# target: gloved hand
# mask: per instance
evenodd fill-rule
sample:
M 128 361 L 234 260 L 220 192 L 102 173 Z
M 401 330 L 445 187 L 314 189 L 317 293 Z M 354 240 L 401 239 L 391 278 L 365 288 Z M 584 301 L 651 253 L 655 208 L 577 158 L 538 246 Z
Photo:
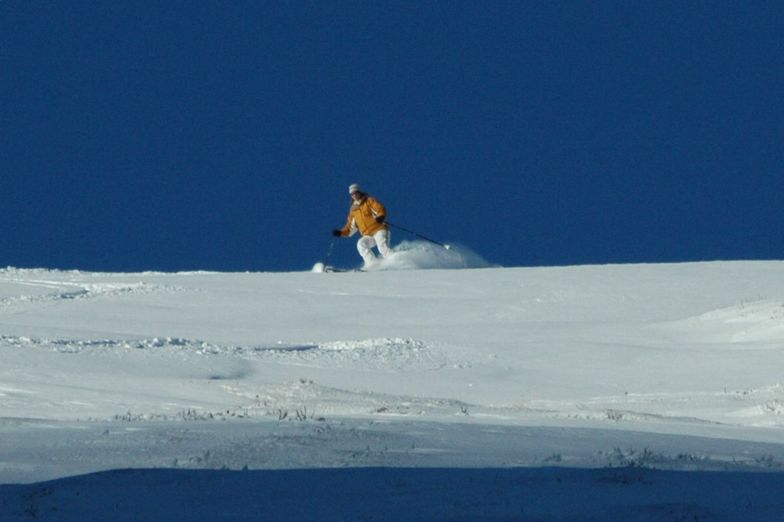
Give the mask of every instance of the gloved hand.
M 340 237 L 342 234 L 341 230 L 335 229 L 332 231 L 332 235 L 335 237 Z
M 382 224 L 384 223 L 386 218 L 385 217 L 384 215 L 380 215 L 382 216 L 377 216 L 375 219 L 377 223 Z

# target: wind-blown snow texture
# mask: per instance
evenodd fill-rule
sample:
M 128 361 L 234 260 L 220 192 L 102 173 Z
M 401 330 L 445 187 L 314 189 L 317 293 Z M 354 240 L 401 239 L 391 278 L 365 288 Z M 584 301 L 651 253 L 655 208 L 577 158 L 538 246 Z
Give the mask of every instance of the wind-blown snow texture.
M 0 486 L 0 520 L 276 519 L 488 519 L 779 520 L 784 512 L 784 380 L 784 262 L 752 262 L 446 270 L 487 265 L 467 249 L 438 250 L 416 242 L 400 246 L 399 255 L 368 273 L 93 273 L 9 268 L 0 272 Z

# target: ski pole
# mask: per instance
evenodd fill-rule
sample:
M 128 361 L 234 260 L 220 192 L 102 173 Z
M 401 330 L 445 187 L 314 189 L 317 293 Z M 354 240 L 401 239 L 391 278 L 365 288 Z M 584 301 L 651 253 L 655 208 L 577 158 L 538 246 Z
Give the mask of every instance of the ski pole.
M 440 246 L 448 250 L 451 249 L 449 245 L 436 241 L 430 238 L 424 236 L 414 231 L 408 229 L 389 222 L 387 220 L 387 224 L 392 227 L 411 234 L 424 240 Z
M 335 243 L 337 238 L 333 238 L 331 242 L 326 256 L 324 262 L 323 262 L 326 267 L 333 252 Z

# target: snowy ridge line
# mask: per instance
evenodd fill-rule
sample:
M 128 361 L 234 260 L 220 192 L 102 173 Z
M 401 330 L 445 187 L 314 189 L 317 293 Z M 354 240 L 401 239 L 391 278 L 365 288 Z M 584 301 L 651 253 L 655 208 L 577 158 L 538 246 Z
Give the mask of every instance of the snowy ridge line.
M 41 347 L 50 348 L 59 353 L 79 353 L 85 350 L 108 348 L 128 350 L 177 349 L 201 355 L 235 356 L 252 359 L 277 361 L 291 364 L 316 367 L 352 367 L 391 371 L 439 369 L 449 363 L 444 356 L 438 353 L 425 342 L 408 338 L 388 338 L 294 344 L 288 344 L 281 341 L 272 345 L 226 345 L 176 337 L 159 337 L 135 339 L 53 339 L 18 336 L 0 336 L 0 345 Z

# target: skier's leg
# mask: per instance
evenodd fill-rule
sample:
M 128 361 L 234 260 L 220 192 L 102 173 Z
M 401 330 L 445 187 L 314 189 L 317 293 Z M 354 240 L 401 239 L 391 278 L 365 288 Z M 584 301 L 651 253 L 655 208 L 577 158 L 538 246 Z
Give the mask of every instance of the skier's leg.
M 377 232 L 374 235 L 375 242 L 380 254 L 383 258 L 387 258 L 393 253 L 389 245 L 389 240 L 390 234 L 389 230 L 385 229 Z
M 357 248 L 366 266 L 373 263 L 376 259 L 376 257 L 372 250 L 376 243 L 375 239 L 371 236 L 362 236 L 357 243 Z

